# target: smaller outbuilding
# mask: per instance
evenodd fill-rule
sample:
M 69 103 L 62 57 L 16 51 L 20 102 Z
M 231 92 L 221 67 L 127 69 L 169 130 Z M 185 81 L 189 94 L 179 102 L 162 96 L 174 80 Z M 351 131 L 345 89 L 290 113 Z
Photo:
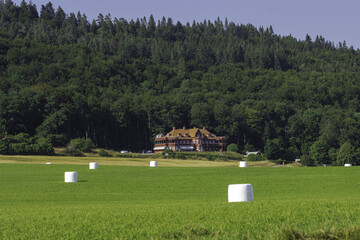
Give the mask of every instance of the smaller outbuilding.
M 256 155 L 260 155 L 260 152 L 259 151 L 256 151 L 252 152 L 245 152 L 247 153 L 243 156 L 247 157 L 252 154 Z

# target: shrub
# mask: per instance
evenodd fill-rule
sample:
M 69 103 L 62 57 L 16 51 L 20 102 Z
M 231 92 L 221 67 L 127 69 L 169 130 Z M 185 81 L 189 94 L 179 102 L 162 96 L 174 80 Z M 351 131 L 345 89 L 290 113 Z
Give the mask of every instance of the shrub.
M 30 145 L 31 151 L 34 153 L 32 154 L 47 155 L 54 155 L 55 153 L 53 148 L 50 142 L 44 141 L 40 141 L 36 144 L 34 144 Z
M 170 149 L 165 149 L 162 153 L 162 155 L 167 155 L 165 154 L 173 155 L 173 151 Z
M 92 150 L 95 146 L 91 140 L 89 139 L 79 138 L 75 138 L 77 139 L 72 139 L 69 143 L 67 147 L 68 148 L 73 152 L 75 150 L 82 152 L 91 152 Z
M 68 155 L 75 156 L 83 156 L 83 154 L 80 150 L 76 148 L 72 145 L 69 144 L 66 148 L 64 153 Z
M 0 154 L 4 154 L 25 155 L 54 155 L 54 150 L 52 145 L 48 139 L 42 138 L 39 139 L 35 137 L 31 137 L 29 134 L 21 133 L 16 135 L 7 137 L 6 140 L 0 140 Z
M 114 155 L 117 157 L 124 158 L 146 158 L 146 156 L 133 154 L 131 153 L 122 153 Z
M 12 154 L 19 155 L 23 155 L 28 154 L 29 149 L 28 148 L 28 144 L 26 143 L 11 143 L 10 146 L 10 153 Z
M 300 157 L 300 161 L 302 165 L 307 166 L 315 166 L 315 162 L 314 161 L 309 155 L 304 155 Z
M 262 161 L 263 160 L 261 156 L 256 154 L 251 154 L 247 156 L 247 160 L 250 161 Z
M 0 141 L 0 154 L 8 154 L 9 152 L 9 145 L 7 141 L 1 140 Z
M 344 165 L 345 163 L 349 163 L 354 164 L 356 161 L 356 150 L 349 142 L 342 144 L 338 152 L 337 157 L 337 161 L 339 164 L 340 165 Z
M 227 146 L 227 151 L 230 152 L 238 152 L 238 146 L 234 143 L 230 144 Z
M 179 152 L 174 154 L 176 155 L 174 157 L 177 159 L 184 159 L 182 160 L 186 159 L 186 155 L 183 153 Z
M 206 159 L 210 161 L 214 161 L 215 160 L 215 156 L 210 155 L 206 155 Z
M 47 142 L 39 142 L 37 143 L 32 144 L 24 143 L 11 143 L 9 149 L 8 153 L 10 154 L 21 155 L 52 155 L 55 153 L 51 144 Z
M 98 156 L 105 157 L 111 157 L 112 155 L 110 153 L 103 149 L 101 149 L 98 154 L 100 155 Z

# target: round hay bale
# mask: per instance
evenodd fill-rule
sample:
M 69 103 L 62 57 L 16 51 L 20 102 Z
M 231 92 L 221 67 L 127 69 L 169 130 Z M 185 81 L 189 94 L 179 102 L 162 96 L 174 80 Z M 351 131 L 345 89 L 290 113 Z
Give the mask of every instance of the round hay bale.
M 247 167 L 248 165 L 247 161 L 240 161 L 239 163 L 239 167 Z
M 345 167 L 352 167 L 352 164 L 348 163 L 344 164 Z
M 157 161 L 150 161 L 150 167 L 157 167 Z
M 97 162 L 90 162 L 89 165 L 89 169 L 97 169 L 98 167 L 98 166 Z
M 77 172 L 65 172 L 65 182 L 77 182 L 78 180 L 78 176 Z
M 232 184 L 228 186 L 228 202 L 246 202 L 253 201 L 253 189 L 252 184 Z

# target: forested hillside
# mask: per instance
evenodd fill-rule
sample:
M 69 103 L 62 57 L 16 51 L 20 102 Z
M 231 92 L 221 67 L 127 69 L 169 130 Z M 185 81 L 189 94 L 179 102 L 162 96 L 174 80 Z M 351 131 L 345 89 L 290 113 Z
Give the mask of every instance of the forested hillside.
M 152 148 L 156 133 L 165 133 L 175 127 L 206 127 L 218 135 L 227 136 L 227 143 L 237 143 L 240 149 L 260 150 L 270 159 L 292 159 L 309 154 L 316 163 L 329 163 L 341 159 L 342 154 L 351 153 L 351 161 L 355 161 L 360 144 L 360 51 L 347 46 L 345 42 L 335 44 L 319 36 L 312 40 L 308 35 L 304 42 L 289 36 L 276 35 L 271 27 L 257 27 L 222 20 L 197 22 L 184 24 L 165 17 L 156 22 L 152 16 L 134 20 L 101 15 L 95 20 L 90 22 L 84 14 L 65 13 L 59 6 L 56 10 L 50 2 L 40 7 L 24 1 L 18 6 L 8 0 L 0 4 L 0 135 L 10 137 L 24 132 L 35 139 L 44 139 L 54 146 L 64 146 L 71 139 L 80 137 L 89 138 L 98 146 L 137 151 Z

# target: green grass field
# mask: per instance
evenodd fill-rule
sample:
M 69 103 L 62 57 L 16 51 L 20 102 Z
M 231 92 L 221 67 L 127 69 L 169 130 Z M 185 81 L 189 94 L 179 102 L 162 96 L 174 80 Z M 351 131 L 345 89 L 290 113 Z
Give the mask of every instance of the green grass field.
M 360 168 L 329 167 L 315 168 L 275 168 L 189 167 L 161 167 L 155 168 L 127 166 L 99 166 L 98 170 L 89 170 L 87 165 L 74 165 L 14 164 L 2 163 L 0 167 L 0 239 L 192 239 L 325 239 L 347 239 L 358 239 L 360 230 Z M 245 203 L 227 203 L 227 190 L 228 184 L 251 183 L 254 189 L 254 201 Z M 64 183 L 64 171 L 78 171 L 78 183 Z

